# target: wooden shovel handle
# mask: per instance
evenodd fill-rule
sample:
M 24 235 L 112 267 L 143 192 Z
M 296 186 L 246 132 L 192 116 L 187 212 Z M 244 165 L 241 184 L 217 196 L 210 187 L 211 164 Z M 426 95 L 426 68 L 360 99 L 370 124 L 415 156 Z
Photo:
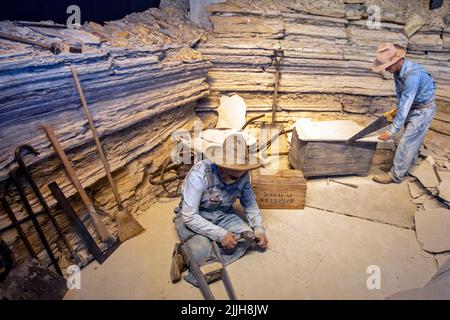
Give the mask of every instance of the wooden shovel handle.
M 85 207 L 89 213 L 93 221 L 96 230 L 100 238 L 104 242 L 112 242 L 113 238 L 106 228 L 107 227 L 103 224 L 87 194 L 81 184 L 77 176 L 64 151 L 56 137 L 52 129 L 46 125 L 42 126 L 57 155 L 63 164 L 69 178 L 75 187 L 78 192 Z
M 90 128 L 92 132 L 96 145 L 98 151 L 105 170 L 106 172 L 107 178 L 111 187 L 116 201 L 118 206 L 119 210 L 123 210 L 122 200 L 121 199 L 116 185 L 112 177 L 110 167 L 108 162 L 106 158 L 94 124 L 93 119 L 88 108 L 86 100 L 76 71 L 74 67 L 70 66 L 71 70 L 75 83 L 81 102 L 84 112 L 88 120 Z

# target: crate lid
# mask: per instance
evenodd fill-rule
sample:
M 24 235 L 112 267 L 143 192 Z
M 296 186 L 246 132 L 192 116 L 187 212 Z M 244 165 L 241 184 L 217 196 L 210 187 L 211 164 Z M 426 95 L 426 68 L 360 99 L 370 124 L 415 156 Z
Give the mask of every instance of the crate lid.
M 313 121 L 309 118 L 301 118 L 295 123 L 294 127 L 300 140 L 307 141 L 346 141 L 365 127 L 349 120 L 319 121 Z M 373 133 L 356 141 L 371 142 L 378 142 L 377 133 Z

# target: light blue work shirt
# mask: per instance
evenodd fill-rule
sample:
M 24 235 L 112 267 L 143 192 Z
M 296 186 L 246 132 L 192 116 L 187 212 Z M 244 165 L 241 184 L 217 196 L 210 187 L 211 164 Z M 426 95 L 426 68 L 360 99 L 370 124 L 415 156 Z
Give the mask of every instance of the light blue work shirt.
M 188 228 L 197 233 L 218 242 L 222 241 L 229 230 L 222 227 L 220 221 L 228 220 L 229 215 L 237 215 L 232 206 L 237 199 L 240 199 L 241 204 L 245 211 L 246 216 L 248 220 L 248 227 L 252 228 L 256 234 L 260 233 L 264 234 L 264 229 L 262 223 L 262 217 L 250 182 L 249 173 L 247 173 L 234 183 L 229 185 L 224 184 L 219 177 L 217 166 L 208 160 L 202 160 L 195 164 L 191 169 L 185 179 L 181 190 L 182 194 L 182 204 L 181 209 L 182 219 L 184 223 Z M 207 165 L 211 169 L 212 183 L 212 191 L 208 190 L 209 184 L 207 176 Z M 246 225 L 243 220 L 239 218 L 242 223 L 236 220 L 236 224 Z M 235 229 L 244 228 L 241 226 L 237 225 Z M 211 221 L 219 221 L 216 225 Z M 231 224 L 222 224 L 227 227 Z
M 417 105 L 433 101 L 435 97 L 436 84 L 430 74 L 419 64 L 406 58 L 400 71 L 394 74 L 396 95 L 397 97 L 397 113 L 388 130 L 393 134 L 398 133 L 404 124 L 411 109 L 413 109 Z

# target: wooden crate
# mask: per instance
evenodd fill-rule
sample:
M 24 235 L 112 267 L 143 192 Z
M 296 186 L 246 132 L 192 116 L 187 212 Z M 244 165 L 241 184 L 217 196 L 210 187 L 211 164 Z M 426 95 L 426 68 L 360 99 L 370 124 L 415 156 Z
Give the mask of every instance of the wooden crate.
M 293 131 L 288 158 L 290 164 L 296 169 L 302 170 L 305 177 L 344 175 L 354 174 L 364 176 L 368 174 L 377 145 L 376 140 L 369 138 L 362 141 L 360 140 L 350 144 L 345 143 L 346 139 L 338 139 L 327 141 L 325 137 L 315 140 L 312 138 L 305 139 L 304 135 L 298 133 L 298 126 Z M 353 131 L 358 131 L 358 126 Z
M 258 205 L 262 209 L 303 209 L 305 204 L 306 188 L 306 181 L 301 170 L 283 169 L 276 170 L 272 169 L 265 169 L 260 172 L 259 170 L 252 172 L 252 181 L 253 189 L 255 193 Z

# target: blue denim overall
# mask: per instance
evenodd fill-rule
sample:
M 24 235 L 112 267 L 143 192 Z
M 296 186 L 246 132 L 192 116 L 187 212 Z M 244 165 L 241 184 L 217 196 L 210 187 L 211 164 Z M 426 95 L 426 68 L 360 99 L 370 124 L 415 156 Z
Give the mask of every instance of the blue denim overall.
M 215 260 L 211 241 L 220 242 L 225 234 L 229 232 L 238 235 L 245 231 L 253 231 L 250 225 L 256 230 L 264 232 L 261 222 L 261 218 L 247 173 L 236 182 L 230 185 L 224 184 L 219 177 L 216 166 L 206 159 L 194 165 L 182 186 L 182 198 L 179 207 L 175 208 L 174 222 L 181 241 L 189 246 L 199 266 L 203 265 Z M 250 246 L 250 242 L 241 238 L 234 249 L 220 248 L 225 265 L 229 264 L 242 257 Z M 198 226 L 198 222 L 188 223 L 192 227 L 186 225 L 187 220 L 182 213 L 190 210 L 198 210 L 193 215 L 200 214 L 203 225 Z M 249 219 L 249 223 L 245 222 L 235 211 L 233 207 L 236 199 L 240 199 Z M 192 284 L 198 285 L 190 270 L 184 279 Z M 198 197 L 199 203 L 195 202 L 189 209 L 191 197 Z

